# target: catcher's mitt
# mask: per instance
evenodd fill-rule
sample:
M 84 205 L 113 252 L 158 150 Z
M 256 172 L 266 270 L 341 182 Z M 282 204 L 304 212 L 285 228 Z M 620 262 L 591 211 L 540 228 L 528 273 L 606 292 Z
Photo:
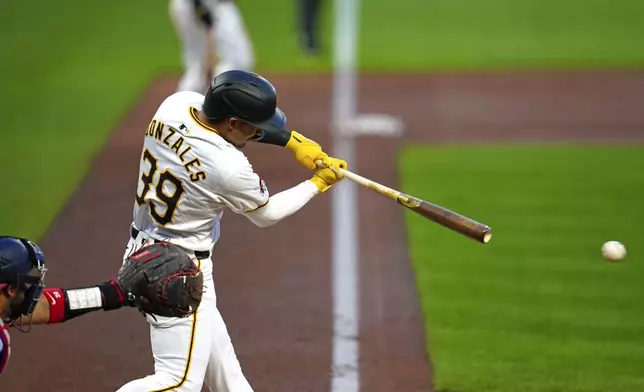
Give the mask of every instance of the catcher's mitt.
M 126 297 L 127 305 L 139 308 L 144 313 L 168 317 L 187 317 L 195 312 L 201 301 L 203 285 L 203 275 L 187 253 L 177 246 L 169 243 L 165 242 L 148 245 L 130 255 L 119 271 L 115 280 Z

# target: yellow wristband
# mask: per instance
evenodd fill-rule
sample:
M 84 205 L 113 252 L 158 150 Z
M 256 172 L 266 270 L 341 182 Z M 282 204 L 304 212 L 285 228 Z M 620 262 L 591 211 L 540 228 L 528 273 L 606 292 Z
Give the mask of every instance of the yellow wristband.
M 314 176 L 309 180 L 312 182 L 316 185 L 318 189 L 321 193 L 325 191 L 330 188 L 330 185 L 328 184 L 318 176 Z

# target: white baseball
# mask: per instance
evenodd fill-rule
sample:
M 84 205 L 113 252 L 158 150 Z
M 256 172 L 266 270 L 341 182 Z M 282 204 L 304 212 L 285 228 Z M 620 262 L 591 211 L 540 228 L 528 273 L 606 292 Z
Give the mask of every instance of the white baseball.
M 621 243 L 617 241 L 608 241 L 603 244 L 601 249 L 603 258 L 608 261 L 613 262 L 622 260 L 626 256 L 627 252 L 625 246 Z

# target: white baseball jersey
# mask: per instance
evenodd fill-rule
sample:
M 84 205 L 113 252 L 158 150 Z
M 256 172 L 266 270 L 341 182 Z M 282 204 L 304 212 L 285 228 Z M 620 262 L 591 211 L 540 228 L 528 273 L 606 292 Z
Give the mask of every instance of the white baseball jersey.
M 133 212 L 133 221 L 136 228 L 159 240 L 166 240 L 193 251 L 210 250 L 219 237 L 220 220 L 226 207 L 237 213 L 244 213 L 255 210 L 265 205 L 269 199 L 269 193 L 263 181 L 255 172 L 244 154 L 217 134 L 215 129 L 199 121 L 196 116 L 197 110 L 201 109 L 204 95 L 194 92 L 182 91 L 169 96 L 159 107 L 145 133 L 140 165 L 137 191 Z

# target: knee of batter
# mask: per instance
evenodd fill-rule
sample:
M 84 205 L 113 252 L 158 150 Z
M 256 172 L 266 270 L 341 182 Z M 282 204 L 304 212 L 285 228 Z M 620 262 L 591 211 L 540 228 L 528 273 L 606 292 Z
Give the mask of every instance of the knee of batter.
M 206 375 L 206 384 L 211 391 L 224 392 L 254 392 L 242 370 L 241 365 L 237 357 L 225 323 L 219 311 L 214 308 L 215 317 L 212 337 L 213 341 L 212 351 Z
M 149 317 L 151 346 L 155 364 L 155 373 L 146 377 L 132 381 L 123 386 L 118 392 L 161 391 L 201 392 L 210 359 L 213 344 L 212 335 L 217 320 L 213 311 L 216 307 L 214 295 L 204 297 L 197 311 L 193 316 L 185 318 L 158 318 L 158 323 Z

